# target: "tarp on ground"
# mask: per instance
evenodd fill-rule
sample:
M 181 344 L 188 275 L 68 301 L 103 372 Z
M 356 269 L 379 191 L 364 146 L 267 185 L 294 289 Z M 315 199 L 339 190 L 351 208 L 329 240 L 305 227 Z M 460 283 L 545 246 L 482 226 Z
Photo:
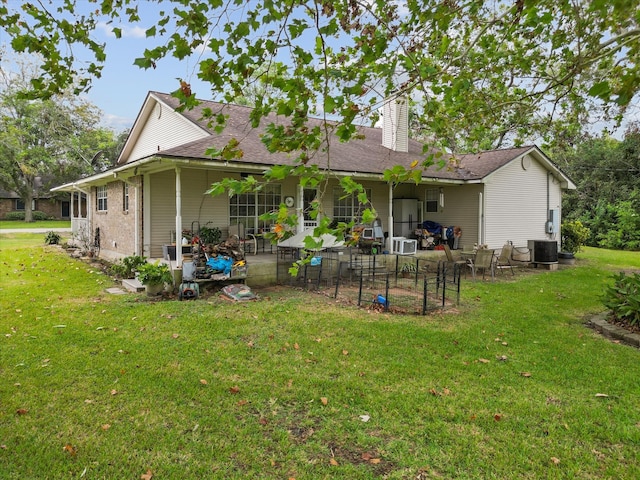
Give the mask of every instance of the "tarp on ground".
M 321 246 L 317 250 L 323 250 L 323 249 L 340 247 L 344 245 L 344 241 L 338 241 L 334 235 L 328 234 L 324 234 L 319 237 L 314 236 L 314 229 L 308 229 L 306 230 L 278 243 L 277 246 L 287 248 L 298 248 L 302 249 L 306 248 L 305 242 L 305 238 L 311 236 L 316 242 L 321 241 Z

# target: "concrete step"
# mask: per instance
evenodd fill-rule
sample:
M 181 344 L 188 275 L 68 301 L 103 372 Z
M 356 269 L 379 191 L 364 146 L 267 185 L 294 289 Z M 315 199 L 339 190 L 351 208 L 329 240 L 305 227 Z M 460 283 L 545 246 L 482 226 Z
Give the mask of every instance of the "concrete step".
M 122 282 L 123 287 L 127 289 L 128 291 L 132 292 L 136 292 L 136 293 L 145 291 L 145 287 L 138 280 L 138 279 L 133 278 L 135 279 L 123 279 Z

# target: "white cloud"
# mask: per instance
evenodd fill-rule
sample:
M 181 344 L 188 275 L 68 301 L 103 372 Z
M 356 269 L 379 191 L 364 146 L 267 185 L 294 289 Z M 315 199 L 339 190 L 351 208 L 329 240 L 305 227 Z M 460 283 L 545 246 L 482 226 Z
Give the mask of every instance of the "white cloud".
M 121 28 L 122 38 L 146 38 L 146 30 L 141 27 L 133 25 L 126 25 L 117 28 Z M 111 25 L 104 22 L 99 22 L 97 25 L 98 29 L 102 31 L 106 35 L 111 38 L 115 38 L 113 31 L 114 26 Z
M 103 113 L 101 123 L 104 127 L 109 128 L 117 132 L 123 131 L 123 130 L 131 128 L 134 122 L 134 119 L 115 115 L 107 113 Z

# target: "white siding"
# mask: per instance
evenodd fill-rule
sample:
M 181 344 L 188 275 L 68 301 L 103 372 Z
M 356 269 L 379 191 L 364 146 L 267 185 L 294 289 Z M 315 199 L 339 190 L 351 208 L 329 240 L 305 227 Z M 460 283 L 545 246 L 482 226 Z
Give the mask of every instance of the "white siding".
M 548 216 L 547 205 L 547 184 L 549 180 L 549 208 L 560 208 L 561 190 L 559 184 L 548 177 L 547 169 L 531 156 L 530 162 L 525 171 L 519 159 L 513 161 L 490 176 L 487 180 L 485 191 L 485 242 L 491 248 L 499 248 L 507 241 L 511 241 L 517 246 L 526 246 L 528 240 L 549 239 L 545 232 L 545 225 Z
M 198 221 L 201 227 L 210 221 L 210 226 L 220 227 L 224 234 L 228 226 L 228 195 L 213 197 L 205 193 L 213 183 L 231 175 L 212 171 L 192 169 L 181 169 L 182 195 L 182 229 L 191 229 L 192 223 Z M 150 225 L 150 235 L 145 237 L 145 249 L 151 257 L 162 257 L 162 245 L 168 244 L 175 229 L 175 172 L 173 170 L 150 175 L 149 182 L 149 194 L 150 202 L 144 214 L 149 215 Z M 180 231 L 175 238 L 180 238 Z
M 208 134 L 198 127 L 165 105 L 157 103 L 149 115 L 129 156 L 126 161 L 128 162 L 155 154 L 160 150 L 164 150 L 188 143 L 208 136 Z M 162 108 L 159 116 L 158 112 L 158 108 Z
M 482 191 L 482 185 L 465 185 L 463 186 L 455 186 L 443 187 L 444 201 L 444 208 L 439 208 L 439 212 L 425 213 L 424 220 L 428 220 L 436 222 L 446 227 L 453 226 L 459 226 L 462 230 L 462 236 L 459 243 L 459 249 L 464 245 L 472 245 L 478 242 L 479 226 L 479 195 Z M 426 201 L 426 189 L 435 187 L 425 187 L 420 197 L 423 202 Z

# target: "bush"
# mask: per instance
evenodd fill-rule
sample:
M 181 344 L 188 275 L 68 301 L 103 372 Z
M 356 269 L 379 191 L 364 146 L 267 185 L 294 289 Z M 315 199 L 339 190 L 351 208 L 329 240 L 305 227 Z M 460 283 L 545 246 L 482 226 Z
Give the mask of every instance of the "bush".
M 137 270 L 138 272 L 138 280 L 144 285 L 148 285 L 169 284 L 173 282 L 173 277 L 169 268 L 168 265 L 157 262 L 155 263 L 145 263 L 139 266 Z
M 633 326 L 640 326 L 640 274 L 636 273 L 631 276 L 626 276 L 624 271 L 616 275 L 613 275 L 614 285 L 607 288 L 604 298 L 604 305 L 611 310 L 612 315 L 618 320 Z
M 566 222 L 561 224 L 562 246 L 562 251 L 573 253 L 578 252 L 590 236 L 590 230 L 583 225 L 579 220 Z
M 128 256 L 118 261 L 111 266 L 110 270 L 113 275 L 117 277 L 126 279 L 134 277 L 140 266 L 147 263 L 146 257 L 135 255 L 131 256 Z
M 199 232 L 200 240 L 204 245 L 215 244 L 219 243 L 221 238 L 221 233 L 220 229 L 216 227 L 212 227 L 208 226 L 210 222 L 200 228 L 200 234 Z
M 21 221 L 25 220 L 25 211 L 14 211 L 6 214 L 5 217 L 6 220 Z M 42 221 L 52 219 L 46 213 L 39 211 L 32 211 L 32 217 L 34 221 Z
M 53 231 L 49 231 L 46 236 L 44 240 L 46 245 L 55 245 L 59 244 L 61 239 L 61 235 Z

